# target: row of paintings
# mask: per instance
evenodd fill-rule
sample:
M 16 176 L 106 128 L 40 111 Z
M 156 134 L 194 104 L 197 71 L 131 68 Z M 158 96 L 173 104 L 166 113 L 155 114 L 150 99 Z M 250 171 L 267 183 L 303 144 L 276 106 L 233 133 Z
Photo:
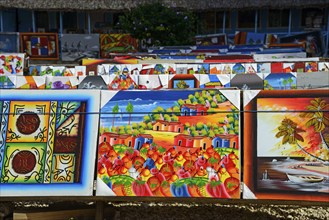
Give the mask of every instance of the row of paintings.
M 137 91 L 73 91 L 69 93 L 62 91 L 42 91 L 34 90 L 30 92 L 2 90 L 0 100 L 1 121 L 0 126 L 0 192 L 2 196 L 60 196 L 87 195 L 102 196 L 191 197 L 237 199 L 268 199 L 329 201 L 329 120 L 328 109 L 329 103 L 328 90 L 297 90 L 293 93 L 286 91 L 267 91 L 263 90 L 243 91 L 242 96 L 239 90 L 197 90 Z M 94 186 L 94 170 L 98 171 Z
M 315 72 L 311 74 L 307 73 L 283 73 L 261 74 L 238 74 L 234 75 L 226 74 L 195 74 L 151 75 L 130 75 L 123 74 L 119 75 L 115 74 L 108 75 L 88 76 L 58 76 L 54 75 L 32 76 L 24 76 L 6 75 L 0 76 L 0 88 L 7 89 L 78 89 L 126 90 L 137 90 L 184 89 L 191 89 L 200 88 L 204 89 L 217 88 L 229 88 L 245 90 L 261 89 L 266 90 L 280 90 L 303 89 L 320 88 L 329 87 L 329 72 Z
M 83 58 L 100 58 L 98 57 L 108 58 L 110 53 L 128 53 L 137 52 L 138 46 L 138 41 L 130 36 L 129 34 L 63 34 L 59 35 L 58 33 L 22 33 L 15 32 L 11 33 L 0 33 L 0 52 L 13 53 L 17 53 L 19 52 L 26 53 L 30 59 L 51 60 L 57 60 L 77 62 Z
M 264 73 L 283 73 L 322 72 L 329 72 L 329 62 L 321 62 L 312 61 L 308 62 L 285 62 L 263 63 L 202 63 L 198 64 L 184 63 L 171 63 L 149 64 L 117 64 L 113 63 L 109 64 L 100 64 L 96 65 L 96 70 L 89 71 L 88 65 L 84 66 L 75 66 L 71 67 L 61 66 L 48 66 L 29 65 L 29 75 L 36 76 L 48 75 L 59 76 L 72 76 L 95 75 L 110 75 L 114 74 L 119 75 L 123 74 L 126 75 L 150 75 L 173 74 L 241 74 Z M 7 75 L 10 75 L 7 71 Z

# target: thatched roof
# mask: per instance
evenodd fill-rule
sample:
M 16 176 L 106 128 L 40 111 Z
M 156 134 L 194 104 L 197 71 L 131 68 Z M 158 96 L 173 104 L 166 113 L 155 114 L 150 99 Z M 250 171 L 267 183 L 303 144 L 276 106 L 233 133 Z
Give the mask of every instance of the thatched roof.
M 125 10 L 133 8 L 140 4 L 155 2 L 160 0 L 0 0 L 0 8 L 19 8 L 24 9 L 47 10 Z M 167 6 L 179 8 L 183 8 L 195 10 L 218 9 L 266 8 L 282 8 L 311 7 L 315 6 L 320 7 L 328 7 L 329 3 L 329 0 L 162 0 L 163 4 Z

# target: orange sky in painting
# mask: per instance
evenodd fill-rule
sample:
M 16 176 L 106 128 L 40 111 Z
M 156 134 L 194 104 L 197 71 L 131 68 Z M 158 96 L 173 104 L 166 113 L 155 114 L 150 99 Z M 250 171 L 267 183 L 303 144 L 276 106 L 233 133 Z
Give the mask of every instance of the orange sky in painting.
M 275 105 L 281 107 L 279 108 L 284 107 L 289 110 L 306 110 L 306 106 L 310 105 L 310 101 L 315 98 L 259 98 L 258 100 L 257 98 L 257 103 L 258 107 L 261 107 L 261 109 L 258 108 L 258 110 L 266 110 L 262 108 L 264 107 L 267 106 L 272 107 Z M 329 98 L 323 98 L 322 96 L 322 99 L 325 99 L 328 104 L 329 102 Z

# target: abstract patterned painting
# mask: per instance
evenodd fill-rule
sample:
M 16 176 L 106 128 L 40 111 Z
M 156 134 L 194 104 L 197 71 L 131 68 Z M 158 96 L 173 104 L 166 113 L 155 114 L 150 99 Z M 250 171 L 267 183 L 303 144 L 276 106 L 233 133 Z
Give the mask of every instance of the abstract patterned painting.
M 72 195 L 92 195 L 92 187 L 97 136 L 98 114 L 91 114 L 99 110 L 99 91 L 72 91 L 68 93 L 64 91 L 40 91 L 32 90 L 27 93 L 23 91 L 10 91 L 2 90 L 0 100 L 0 116 L 1 121 L 0 130 L 0 196 L 44 196 L 59 195 L 63 196 Z
M 312 200 L 329 202 L 329 146 L 329 90 L 295 90 L 294 92 L 288 91 L 244 91 L 244 182 L 246 185 L 244 192 L 244 198 L 277 199 L 300 200 Z
M 240 198 L 240 170 L 239 129 L 239 112 L 240 98 L 239 91 L 213 89 L 213 90 L 123 91 L 102 91 L 97 173 L 98 171 L 96 195 L 127 196 L 189 197 Z
M 20 33 L 20 51 L 26 53 L 29 57 L 30 59 L 51 60 L 58 60 L 59 58 L 58 41 L 58 37 L 57 33 Z
M 110 57 L 110 53 L 128 53 L 137 52 L 138 50 L 138 43 L 137 39 L 135 39 L 129 34 L 100 34 L 100 41 L 101 57 L 104 58 L 108 58 Z
M 21 53 L 0 53 L 0 75 L 23 75 L 24 61 L 25 54 Z

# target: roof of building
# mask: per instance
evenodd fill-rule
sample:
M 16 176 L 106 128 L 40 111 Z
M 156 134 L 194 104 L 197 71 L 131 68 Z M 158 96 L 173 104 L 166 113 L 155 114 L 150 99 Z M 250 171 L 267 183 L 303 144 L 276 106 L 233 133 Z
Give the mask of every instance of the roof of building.
M 24 9 L 47 10 L 114 10 L 114 11 L 131 9 L 141 4 L 156 2 L 159 0 L 46 0 L 48 1 L 40 0 L 0 0 L 0 8 L 19 8 Z M 329 0 L 282 0 L 278 1 L 268 0 L 230 0 L 232 1 L 224 0 L 202 0 L 204 1 L 196 0 L 162 0 L 163 4 L 171 7 L 201 10 L 229 9 L 266 8 L 276 8 L 274 9 L 283 8 L 310 7 L 314 6 L 323 7 L 327 7 L 329 4 Z

